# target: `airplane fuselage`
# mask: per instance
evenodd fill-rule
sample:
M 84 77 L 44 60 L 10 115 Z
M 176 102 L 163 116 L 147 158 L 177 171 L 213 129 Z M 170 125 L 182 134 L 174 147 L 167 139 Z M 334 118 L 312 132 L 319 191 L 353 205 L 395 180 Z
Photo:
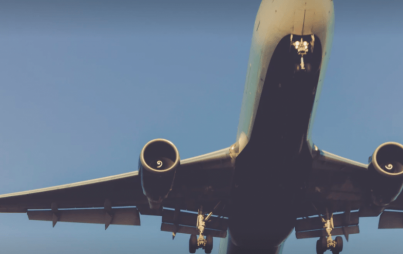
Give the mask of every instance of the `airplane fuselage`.
M 281 253 L 284 242 L 294 227 L 297 198 L 302 194 L 301 186 L 305 177 L 309 172 L 311 142 L 310 137 L 311 128 L 330 53 L 334 23 L 333 1 L 329 0 L 292 0 L 280 1 L 264 0 L 261 4 L 255 22 L 239 125 L 238 128 L 236 148 L 238 153 L 235 164 L 234 187 L 231 196 L 231 206 L 230 223 L 227 237 L 221 241 L 219 254 L 251 253 Z

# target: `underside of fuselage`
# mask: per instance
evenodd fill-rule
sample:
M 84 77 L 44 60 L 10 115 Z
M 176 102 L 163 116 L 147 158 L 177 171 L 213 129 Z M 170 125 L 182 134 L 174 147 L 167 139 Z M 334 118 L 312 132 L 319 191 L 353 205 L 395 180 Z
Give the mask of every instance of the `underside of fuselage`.
M 299 55 L 293 44 L 301 40 L 310 43 L 313 41 L 311 35 L 303 36 L 296 36 L 286 35 L 279 43 L 274 52 L 268 68 L 250 140 L 248 144 L 249 147 L 255 147 L 253 154 L 261 152 L 275 155 L 278 161 L 292 161 L 299 153 L 306 136 L 319 78 L 322 52 L 321 44 L 318 37 L 314 37 L 315 46 L 310 48 L 308 52 L 303 56 Z M 304 62 L 305 69 L 301 69 L 301 57 Z
M 290 34 L 281 39 L 272 55 L 265 79 L 250 139 L 247 145 L 236 159 L 235 180 L 235 187 L 232 192 L 230 222 L 229 230 L 232 249 L 240 248 L 246 250 L 255 249 L 264 249 L 275 254 L 281 244 L 291 232 L 294 227 L 295 215 L 295 200 L 300 195 L 299 190 L 308 169 L 309 159 L 305 149 L 308 129 L 321 69 L 322 53 L 322 47 L 318 37 L 309 35 L 305 36 L 296 36 Z M 303 61 L 295 46 L 296 41 L 315 43 L 303 57 Z

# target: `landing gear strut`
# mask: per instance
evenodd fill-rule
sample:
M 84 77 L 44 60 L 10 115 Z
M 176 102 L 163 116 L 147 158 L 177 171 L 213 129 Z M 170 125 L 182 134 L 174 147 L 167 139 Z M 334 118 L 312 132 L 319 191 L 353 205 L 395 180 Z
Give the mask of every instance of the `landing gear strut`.
M 337 236 L 334 241 L 331 234 L 331 232 L 334 227 L 333 218 L 333 214 L 329 217 L 327 213 L 327 217 L 326 219 L 322 218 L 322 222 L 324 223 L 324 228 L 325 228 L 328 235 L 326 237 L 324 236 L 320 238 L 317 242 L 316 247 L 317 254 L 323 254 L 327 249 L 331 250 L 333 254 L 338 254 L 342 251 L 343 247 L 343 239 L 339 236 Z
M 201 248 L 205 249 L 205 253 L 211 253 L 211 252 L 213 248 L 213 238 L 211 235 L 207 235 L 205 239 L 203 234 L 205 227 L 205 222 L 208 221 L 213 213 L 211 212 L 205 217 L 203 213 L 202 207 L 201 206 L 198 212 L 196 227 L 197 226 L 199 232 L 198 236 L 194 235 L 194 234 L 190 236 L 189 245 L 189 252 L 191 253 L 195 253 L 196 249 Z
M 311 35 L 311 41 L 304 41 L 302 37 L 300 41 L 297 41 L 293 42 L 293 36 L 291 33 L 290 40 L 291 46 L 293 46 L 297 52 L 300 57 L 300 64 L 296 66 L 296 71 L 300 71 L 301 70 L 309 72 L 311 71 L 311 64 L 305 64 L 304 60 L 304 56 L 306 56 L 310 50 L 313 53 L 315 43 L 315 39 L 314 35 Z

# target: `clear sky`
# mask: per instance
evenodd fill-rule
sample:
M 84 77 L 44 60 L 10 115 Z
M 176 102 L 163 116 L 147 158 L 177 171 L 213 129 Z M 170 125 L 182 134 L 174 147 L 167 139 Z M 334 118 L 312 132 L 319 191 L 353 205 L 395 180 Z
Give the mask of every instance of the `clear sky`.
M 58 185 L 137 170 L 138 155 L 144 143 L 155 138 L 167 138 L 176 144 L 183 159 L 227 147 L 235 142 L 253 26 L 260 0 L 236 1 L 97 1 L 93 0 L 83 1 L 13 1 L 1 0 L 0 5 L 0 194 Z M 349 1 L 335 0 L 335 31 L 332 51 L 313 131 L 313 139 L 319 148 L 365 163 L 376 147 L 387 140 L 403 143 L 403 32 L 403 1 Z M 142 253 L 188 253 L 188 235 L 180 235 L 172 242 L 170 233 L 160 232 L 161 218 L 141 216 L 141 227 L 111 225 L 106 232 L 103 225 L 59 223 L 52 229 L 51 222 L 29 221 L 26 214 L 0 214 L 0 244 L 3 253 Z M 386 250 L 388 254 L 401 253 L 403 230 L 377 230 L 378 218 L 361 219 L 360 224 L 361 234 L 350 236 L 350 242 L 344 245 L 344 253 L 380 253 Z M 284 253 L 315 253 L 315 239 L 296 241 L 294 232 L 286 242 Z M 213 253 L 217 253 L 219 241 L 215 241 Z

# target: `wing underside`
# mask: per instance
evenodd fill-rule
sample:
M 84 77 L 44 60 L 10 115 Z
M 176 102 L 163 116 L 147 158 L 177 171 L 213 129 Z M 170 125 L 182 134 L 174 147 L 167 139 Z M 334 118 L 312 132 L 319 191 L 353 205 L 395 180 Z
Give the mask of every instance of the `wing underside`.
M 231 157 L 227 148 L 215 152 L 181 161 L 181 167 L 178 169 L 172 190 L 163 202 L 163 208 L 156 210 L 150 209 L 147 199 L 142 189 L 141 176 L 138 171 L 69 184 L 8 194 L 0 195 L 0 213 L 27 213 L 29 220 L 51 221 L 54 225 L 58 222 L 67 222 L 105 224 L 105 229 L 112 225 L 127 225 L 140 226 L 140 214 L 162 216 L 161 230 L 182 233 L 192 234 L 197 231 L 196 227 L 198 204 L 202 202 L 207 212 L 216 208 L 211 219 L 206 225 L 206 232 L 215 237 L 226 237 L 227 219 L 224 205 L 217 209 L 217 204 L 222 203 L 228 198 L 232 171 Z
M 379 228 L 403 228 L 403 197 L 400 195 L 392 202 L 383 206 L 375 205 L 371 185 L 371 179 L 370 164 L 359 163 L 318 149 L 314 146 L 313 153 L 312 168 L 306 188 L 304 196 L 299 205 L 295 231 L 296 230 L 296 238 L 310 238 L 326 236 L 325 224 L 326 218 L 329 218 L 329 213 L 333 215 L 334 228 L 331 235 L 344 235 L 348 241 L 349 234 L 354 234 L 359 233 L 359 217 L 376 217 L 380 215 Z

